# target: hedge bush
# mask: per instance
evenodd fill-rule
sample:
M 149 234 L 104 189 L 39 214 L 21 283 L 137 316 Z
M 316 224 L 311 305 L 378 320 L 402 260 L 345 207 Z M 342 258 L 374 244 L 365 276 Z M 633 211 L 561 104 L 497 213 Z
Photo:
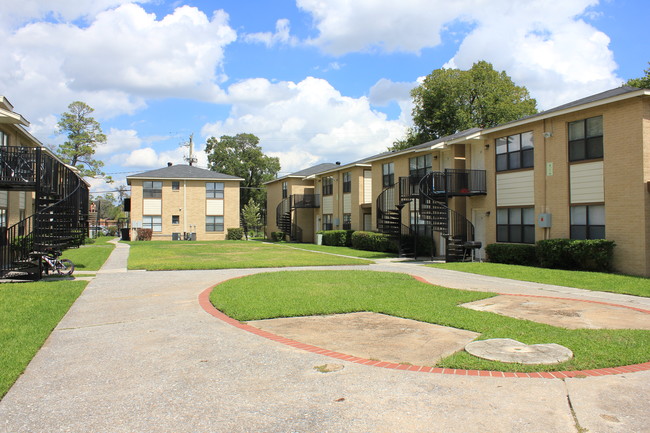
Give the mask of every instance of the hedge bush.
M 285 233 L 283 232 L 271 232 L 271 240 L 274 242 L 284 241 L 285 237 Z
M 569 246 L 570 253 L 573 260 L 579 270 L 601 272 L 605 271 L 609 272 L 612 271 L 612 265 L 615 242 L 601 239 L 595 239 L 593 240 L 573 240 Z
M 242 240 L 244 235 L 244 229 L 242 228 L 236 227 L 238 228 L 227 228 L 227 232 L 226 239 L 229 240 Z
M 495 244 L 486 245 L 486 251 L 488 262 L 529 266 L 537 266 L 537 262 L 534 245 L 524 244 Z
M 322 242 L 323 245 L 336 246 L 345 246 L 349 247 L 352 246 L 352 234 L 355 232 L 352 230 L 329 230 L 317 232 L 323 235 Z
M 108 227 L 108 235 L 111 236 L 117 236 L 118 234 L 118 227 L 114 225 Z
M 153 232 L 152 229 L 138 228 L 137 229 L 137 236 L 136 240 L 141 241 L 151 241 Z
M 361 231 L 355 231 L 351 236 L 352 247 L 356 249 L 372 251 L 387 252 L 397 252 L 397 247 L 394 242 L 391 241 L 386 234 L 380 233 Z
M 572 241 L 569 239 L 549 239 L 547 240 L 540 240 L 535 245 L 535 250 L 538 263 L 539 266 L 547 268 L 574 269 L 575 266 L 569 250 L 569 246 Z

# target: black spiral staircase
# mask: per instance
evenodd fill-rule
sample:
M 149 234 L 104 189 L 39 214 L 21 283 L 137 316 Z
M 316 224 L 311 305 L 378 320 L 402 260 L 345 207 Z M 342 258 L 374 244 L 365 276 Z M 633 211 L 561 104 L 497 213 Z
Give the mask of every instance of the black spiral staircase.
M 81 246 L 88 232 L 89 193 L 88 186 L 77 173 L 42 148 L 4 147 L 0 149 L 0 190 L 34 192 L 34 214 L 3 230 L 0 234 L 0 278 L 20 278 L 39 279 L 41 275 L 40 262 L 40 253 L 49 248 L 64 249 Z
M 417 253 L 419 226 L 425 226 L 431 233 L 440 232 L 445 240 L 445 261 L 450 262 L 462 261 L 468 257 L 468 248 L 476 247 L 473 225 L 465 216 L 449 207 L 449 201 L 452 197 L 486 195 L 485 170 L 447 169 L 443 172 L 431 172 L 423 176 L 400 177 L 398 182 L 384 189 L 377 200 L 377 228 L 379 232 L 385 233 L 399 244 L 400 257 L 415 257 Z M 402 223 L 402 209 L 409 205 L 411 210 L 415 210 L 415 223 L 408 226 Z
M 276 226 L 293 242 L 302 242 L 302 230 L 296 221 L 295 210 L 303 208 L 320 208 L 320 196 L 317 194 L 294 194 L 283 199 L 276 208 Z

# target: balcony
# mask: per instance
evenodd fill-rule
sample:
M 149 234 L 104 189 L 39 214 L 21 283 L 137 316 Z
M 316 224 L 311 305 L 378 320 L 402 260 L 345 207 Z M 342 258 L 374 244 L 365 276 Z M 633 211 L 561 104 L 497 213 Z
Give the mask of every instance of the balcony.
M 36 185 L 36 179 L 45 177 L 45 166 L 42 160 L 42 148 L 17 147 L 0 147 L 0 187 L 7 189 L 28 190 L 33 190 Z
M 320 194 L 292 194 L 293 202 L 293 208 L 320 208 Z
M 445 172 L 433 172 L 423 178 L 423 181 L 427 182 L 426 189 L 433 195 L 460 196 L 470 196 L 483 195 L 487 194 L 486 179 L 486 170 L 445 169 Z

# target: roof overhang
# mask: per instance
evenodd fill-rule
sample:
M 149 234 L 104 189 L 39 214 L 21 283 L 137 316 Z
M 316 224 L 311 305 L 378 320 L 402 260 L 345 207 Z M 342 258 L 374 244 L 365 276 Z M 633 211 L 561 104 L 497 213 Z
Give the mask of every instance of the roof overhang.
M 356 167 L 371 167 L 371 164 L 363 163 L 350 163 L 352 164 L 343 165 L 332 169 L 317 173 L 313 174 L 312 177 L 317 175 L 319 176 L 340 171 L 344 169 L 348 169 Z
M 3 108 L 0 108 L 0 123 L 5 124 L 16 124 L 25 126 L 29 126 L 30 124 L 23 116 L 17 113 L 7 110 Z

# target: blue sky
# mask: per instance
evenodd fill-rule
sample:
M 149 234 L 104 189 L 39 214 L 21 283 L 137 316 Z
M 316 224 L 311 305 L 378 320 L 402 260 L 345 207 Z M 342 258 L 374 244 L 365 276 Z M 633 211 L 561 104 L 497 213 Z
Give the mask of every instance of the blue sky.
M 123 183 L 126 175 L 162 167 L 168 162 L 182 163 L 186 148 L 180 147 L 193 133 L 200 166 L 207 165 L 202 146 L 208 137 L 248 132 L 259 136 L 264 153 L 280 157 L 283 174 L 322 162 L 349 161 L 383 151 L 411 125 L 409 90 L 436 67 L 468 69 L 477 60 L 486 60 L 528 88 L 541 110 L 621 85 L 626 79 L 641 76 L 650 59 L 646 20 L 650 13 L 650 2 L 643 0 L 400 0 L 237 0 L 218 1 L 110 0 L 1 0 L 0 33 L 3 38 L 0 90 L 31 123 L 30 131 L 46 145 L 56 146 L 64 138 L 56 133 L 56 122 L 71 101 L 80 100 L 91 105 L 109 140 L 96 153 L 116 182 L 108 186 L 100 179 L 91 179 L 94 192 L 108 191 Z

